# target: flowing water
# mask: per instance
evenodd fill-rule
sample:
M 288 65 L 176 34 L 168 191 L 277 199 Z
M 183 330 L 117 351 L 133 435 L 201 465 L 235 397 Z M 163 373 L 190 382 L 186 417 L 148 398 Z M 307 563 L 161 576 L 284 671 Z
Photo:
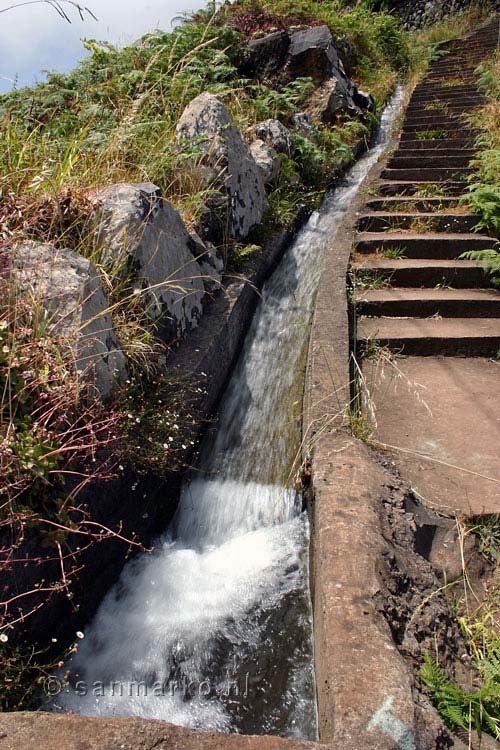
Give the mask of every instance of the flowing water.
M 71 673 L 70 684 L 58 698 L 58 707 L 84 714 L 111 715 L 136 715 L 160 719 L 195 728 L 316 738 L 316 720 L 311 611 L 308 582 L 308 519 L 293 485 L 292 470 L 299 448 L 300 428 L 298 422 L 303 381 L 303 365 L 313 301 L 325 248 L 334 241 L 337 227 L 367 173 L 381 153 L 404 97 L 400 88 L 384 113 L 376 146 L 358 162 L 302 230 L 265 287 L 241 355 L 221 405 L 217 427 L 205 440 L 196 477 L 184 486 L 176 516 L 151 553 L 127 563 L 119 581 L 103 601 L 74 658 L 66 667 Z

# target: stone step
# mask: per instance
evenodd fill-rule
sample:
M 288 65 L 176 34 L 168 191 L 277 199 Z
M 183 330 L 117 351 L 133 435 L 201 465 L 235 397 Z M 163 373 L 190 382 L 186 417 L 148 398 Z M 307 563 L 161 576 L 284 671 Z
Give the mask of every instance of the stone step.
M 483 94 L 478 90 L 476 86 L 451 87 L 435 86 L 428 86 L 425 88 L 419 89 L 415 89 L 410 100 L 410 104 L 419 103 L 424 105 L 430 102 L 437 101 L 444 101 L 458 104 L 465 99 L 485 98 Z
M 437 168 L 425 167 L 423 168 L 393 169 L 389 168 L 382 170 L 381 176 L 383 180 L 406 181 L 434 182 L 455 181 L 463 181 L 474 171 L 470 168 L 465 167 L 459 168 L 447 168 L 441 167 Z
M 402 155 L 408 155 L 408 152 L 415 152 L 413 155 L 417 156 L 419 152 L 444 152 L 451 155 L 464 153 L 468 155 L 472 158 L 477 152 L 472 143 L 472 139 L 423 139 L 421 140 L 404 140 L 399 143 L 398 150 Z M 437 153 L 438 156 L 442 154 Z
M 392 288 L 370 289 L 355 293 L 354 298 L 358 314 L 373 317 L 411 317 L 424 318 L 439 315 L 443 317 L 480 318 L 500 318 L 500 293 L 492 289 L 456 289 L 440 288 L 436 289 L 404 288 Z
M 438 106 L 438 102 L 430 108 L 427 106 L 409 106 L 405 114 L 405 121 L 410 121 L 413 119 L 425 119 L 429 117 L 443 117 L 456 118 L 466 114 L 470 114 L 479 107 L 484 106 L 484 102 L 465 102 L 459 105 L 449 105 L 443 104 Z
M 469 115 L 476 109 L 484 105 L 480 102 L 473 103 L 471 102 L 454 106 L 442 105 L 438 108 L 437 104 L 430 109 L 427 106 L 423 107 L 408 107 L 405 114 L 405 121 L 418 120 L 422 120 L 433 117 L 443 117 L 456 118 L 462 115 Z
M 380 181 L 376 187 L 379 194 L 385 196 L 398 196 L 418 195 L 418 197 L 437 197 L 441 196 L 446 197 L 461 196 L 464 194 L 466 187 L 463 181 L 453 180 L 446 181 L 436 184 L 427 180 L 398 180 L 394 179 L 389 181 Z
M 438 154 L 425 152 L 413 156 L 405 153 L 396 152 L 388 161 L 388 167 L 397 169 L 416 168 L 418 169 L 426 167 L 437 168 L 443 167 L 460 169 L 468 166 L 474 153 L 461 155 Z
M 418 130 L 422 130 L 426 133 L 433 131 L 439 131 L 438 139 L 441 138 L 441 133 L 445 133 L 444 137 L 449 138 L 451 133 L 467 130 L 467 123 L 462 120 L 458 117 L 453 119 L 449 118 L 447 119 L 441 118 L 433 120 L 430 118 L 418 118 L 405 120 L 401 128 L 405 132 L 410 132 Z
M 445 80 L 454 83 L 460 81 L 461 84 L 471 86 L 476 84 L 477 78 L 474 73 L 476 65 L 471 68 L 468 68 L 461 71 L 454 70 L 441 72 L 437 71 L 427 76 L 426 79 L 427 83 L 432 86 L 441 86 Z M 453 88 L 453 84 L 448 87 Z
M 441 85 L 447 81 L 458 84 L 459 80 L 462 85 L 474 85 L 476 82 L 475 70 L 477 66 L 481 61 L 475 62 L 471 60 L 470 64 L 462 65 L 453 64 L 446 67 L 429 69 L 428 73 L 426 77 L 426 82 Z
M 367 285 L 377 282 L 389 284 L 399 287 L 423 287 L 431 288 L 439 286 L 457 288 L 483 288 L 489 285 L 484 263 L 480 261 L 461 260 L 397 259 L 386 259 L 379 255 L 372 255 L 352 264 L 352 269 L 361 279 L 365 279 Z
M 467 62 L 457 61 L 456 62 L 450 61 L 446 64 L 437 65 L 429 67 L 426 77 L 426 81 L 435 81 L 441 83 L 447 79 L 460 79 L 463 83 L 468 82 L 472 83 L 474 79 L 474 73 L 477 66 L 484 58 L 472 57 Z
M 478 134 L 477 130 L 474 130 L 458 123 L 452 126 L 454 127 L 449 126 L 445 128 L 430 128 L 425 125 L 406 125 L 402 128 L 401 139 L 402 141 L 426 140 L 426 136 L 429 135 L 429 140 L 442 140 L 460 138 L 466 138 L 470 139 L 475 138 Z M 420 133 L 420 137 L 416 134 Z
M 474 71 L 477 66 L 487 55 L 487 53 L 479 54 L 471 54 L 465 59 L 453 59 L 449 57 L 431 64 L 428 69 L 426 77 L 427 81 L 430 77 L 440 75 L 442 79 L 446 77 L 452 77 L 458 74 L 462 77 L 468 74 L 473 75 Z
M 381 345 L 389 347 L 393 351 L 408 355 L 437 356 L 495 356 L 500 348 L 500 320 L 495 318 L 362 318 L 358 321 L 357 330 L 358 347 L 362 350 L 371 342 L 377 342 Z
M 478 135 L 478 131 L 463 127 L 456 127 L 437 130 L 443 131 L 443 138 L 440 133 L 438 137 L 433 137 L 432 133 L 435 129 L 409 127 L 403 130 L 400 137 L 400 145 L 408 141 L 413 141 L 418 140 L 423 141 L 428 140 L 437 141 L 445 141 L 461 139 L 465 139 L 471 144 Z M 431 133 L 430 139 L 423 137 L 428 133 Z
M 423 83 L 416 86 L 413 92 L 411 100 L 420 99 L 424 100 L 434 96 L 441 96 L 460 97 L 472 95 L 476 95 L 479 93 L 476 84 L 453 86 L 447 86 L 440 84 L 435 84 Z
M 424 98 L 415 100 L 412 97 L 405 113 L 428 113 L 443 111 L 449 111 L 455 113 L 459 113 L 463 110 L 480 106 L 486 102 L 485 96 L 479 95 L 474 96 L 470 95 L 466 97 L 452 98 L 445 98 L 428 96 Z
M 448 130 L 452 128 L 458 129 L 466 124 L 457 116 L 455 117 L 444 117 L 442 114 L 426 117 L 420 116 L 410 116 L 405 118 L 402 126 L 403 130 L 415 129 L 415 128 L 423 130 Z
M 373 254 L 400 253 L 401 258 L 442 259 L 457 259 L 464 252 L 493 248 L 496 243 L 495 239 L 485 236 L 473 234 L 432 233 L 422 234 L 401 231 L 399 232 L 362 232 L 357 234 L 354 244 L 356 252 L 362 254 Z
M 396 150 L 391 158 L 417 159 L 423 161 L 430 159 L 434 160 L 439 159 L 457 158 L 461 157 L 467 160 L 467 164 L 476 155 L 477 151 L 473 148 L 454 148 L 450 147 L 446 148 L 409 148 L 406 142 L 404 147 Z M 422 141 L 424 147 L 426 142 Z
M 418 232 L 436 232 L 471 233 L 480 218 L 476 214 L 425 213 L 416 211 L 412 212 L 381 212 L 375 212 L 361 216 L 357 221 L 357 226 L 360 232 L 383 232 L 401 229 L 415 229 L 415 224 L 418 223 Z
M 421 213 L 430 214 L 433 212 L 445 210 L 461 209 L 460 198 L 456 197 L 428 198 L 426 199 L 393 197 L 395 198 L 381 198 L 370 200 L 366 204 L 369 209 L 375 212 L 380 212 L 387 211 L 391 213 L 396 213 L 400 211 L 403 213 Z

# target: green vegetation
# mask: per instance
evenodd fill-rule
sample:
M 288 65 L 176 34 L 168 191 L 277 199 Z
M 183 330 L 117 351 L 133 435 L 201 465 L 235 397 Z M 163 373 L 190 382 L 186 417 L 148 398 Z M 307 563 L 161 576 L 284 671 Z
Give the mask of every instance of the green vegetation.
M 487 103 L 470 117 L 471 125 L 482 131 L 476 140 L 477 155 L 472 163 L 475 171 L 469 180 L 468 193 L 465 199 L 470 208 L 479 215 L 476 230 L 488 230 L 495 238 L 500 238 L 500 58 L 497 52 L 493 57 L 478 67 L 479 85 L 486 95 Z M 494 286 L 500 286 L 500 253 L 497 246 L 487 250 L 469 252 L 462 257 L 484 261 L 486 270 Z
M 476 535 L 479 540 L 479 550 L 490 563 L 497 564 L 500 560 L 500 514 L 493 514 L 480 517 L 468 525 L 468 531 Z
M 391 247 L 381 246 L 376 249 L 376 253 L 386 258 L 391 259 L 401 259 L 405 258 L 405 251 L 406 249 L 404 245 Z
M 175 125 L 186 104 L 204 90 L 223 96 L 241 130 L 268 116 L 286 119 L 300 108 L 311 89 L 311 80 L 299 79 L 281 88 L 245 80 L 237 71 L 246 37 L 272 23 L 278 27 L 299 21 L 320 20 L 329 25 L 335 37 L 346 36 L 356 49 L 355 70 L 361 85 L 374 92 L 380 105 L 386 100 L 401 69 L 408 65 L 408 45 L 394 18 L 360 8 L 342 10 L 340 3 L 325 4 L 312 0 L 290 6 L 284 3 L 274 6 L 245 1 L 223 6 L 220 10 L 206 9 L 185 20 L 171 33 L 159 32 L 145 36 L 138 44 L 122 49 L 88 40 L 85 45 L 90 55 L 70 74 L 48 73 L 47 82 L 31 89 L 21 89 L 0 97 L 0 148 L 5 155 L 0 170 L 0 195 L 57 195 L 61 189 L 87 189 L 114 182 L 150 180 L 162 188 L 166 197 L 180 210 L 187 223 L 193 223 L 205 189 L 198 176 L 199 153 L 194 146 L 180 152 L 175 143 Z M 349 148 L 360 136 L 359 128 L 341 120 L 331 132 L 319 125 L 314 166 L 329 169 L 350 157 Z M 298 143 L 297 163 L 299 173 L 303 155 Z
M 461 730 L 468 733 L 473 729 L 481 736 L 483 731 L 500 740 L 500 639 L 493 653 L 489 654 L 489 659 L 477 663 L 477 667 L 481 667 L 483 680 L 482 686 L 476 690 L 466 690 L 453 683 L 442 669 L 427 653 L 424 657 L 424 665 L 420 671 L 421 680 L 428 689 L 434 704 L 440 716 L 453 731 Z
M 423 684 L 428 688 L 432 699 L 441 717 L 452 730 L 466 732 L 469 738 L 473 730 L 480 736 L 484 732 L 500 740 L 500 586 L 496 583 L 489 583 L 482 596 L 478 598 L 474 590 L 469 597 L 467 570 L 464 570 L 464 594 L 457 606 L 459 611 L 458 622 L 471 659 L 470 685 L 465 688 L 454 683 L 440 666 L 428 654 L 424 656 L 424 664 L 420 673 Z M 462 537 L 472 534 L 479 539 L 479 550 L 491 566 L 497 566 L 500 559 L 500 514 L 492 514 L 475 518 L 462 527 Z
M 438 129 L 418 131 L 416 133 L 416 140 L 442 140 L 448 138 L 448 133 L 445 129 L 439 128 Z

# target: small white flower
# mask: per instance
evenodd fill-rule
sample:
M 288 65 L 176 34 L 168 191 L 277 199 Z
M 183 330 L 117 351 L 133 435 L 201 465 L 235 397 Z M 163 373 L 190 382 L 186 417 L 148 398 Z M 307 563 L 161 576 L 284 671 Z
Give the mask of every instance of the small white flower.
M 8 637 L 5 633 L 1 633 L 3 634 L 0 634 L 0 642 L 5 643 L 8 641 Z
M 173 440 L 174 440 L 172 436 L 168 436 L 170 437 L 168 438 L 169 442 L 173 442 Z
M 57 638 L 52 638 L 51 641 L 52 643 L 56 643 L 57 642 Z
M 76 637 L 79 639 L 83 639 L 85 637 L 83 632 L 79 631 L 76 632 Z

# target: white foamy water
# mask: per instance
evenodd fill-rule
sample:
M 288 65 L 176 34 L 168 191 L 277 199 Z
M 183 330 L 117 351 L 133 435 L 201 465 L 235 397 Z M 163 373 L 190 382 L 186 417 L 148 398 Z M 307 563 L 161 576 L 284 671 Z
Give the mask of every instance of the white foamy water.
M 325 248 L 335 240 L 336 228 L 363 180 L 385 146 L 390 126 L 401 107 L 403 92 L 399 89 L 383 116 L 377 145 L 353 167 L 343 184 L 328 196 L 321 210 L 311 217 L 262 291 L 262 298 L 221 407 L 216 431 L 206 439 L 197 477 L 185 485 L 174 521 L 151 553 L 127 563 L 118 583 L 106 596 L 68 668 L 71 673 L 70 684 L 56 701 L 59 709 L 98 715 L 134 715 L 163 719 L 189 727 L 251 733 L 271 733 L 311 738 L 317 737 L 312 645 L 312 622 L 308 583 L 308 520 L 299 497 L 289 484 L 300 435 L 297 418 L 303 383 L 302 364 L 312 306 Z

